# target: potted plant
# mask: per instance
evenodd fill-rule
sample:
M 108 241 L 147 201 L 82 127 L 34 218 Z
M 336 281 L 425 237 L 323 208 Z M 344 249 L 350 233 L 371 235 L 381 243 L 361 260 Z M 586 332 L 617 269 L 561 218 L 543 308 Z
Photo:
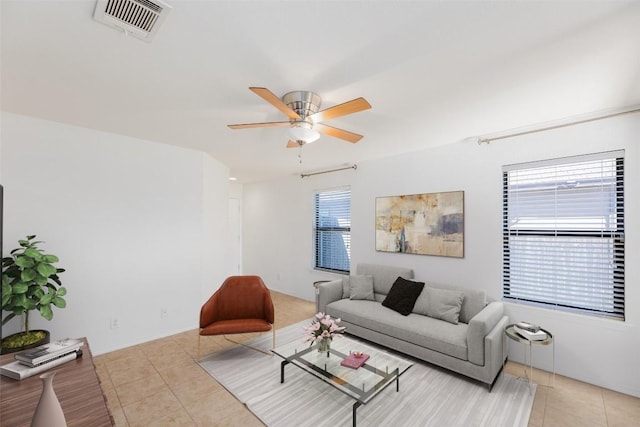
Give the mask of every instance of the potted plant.
M 2 320 L 3 326 L 13 318 L 22 315 L 24 323 L 24 331 L 2 338 L 1 349 L 2 354 L 33 347 L 49 342 L 49 331 L 29 330 L 29 315 L 31 311 L 38 310 L 41 316 L 48 320 L 52 320 L 53 314 L 52 306 L 63 308 L 67 306 L 64 297 L 67 289 L 63 287 L 58 275 L 66 270 L 54 266 L 59 260 L 57 256 L 45 253 L 37 246 L 43 242 L 34 240 L 37 236 L 31 235 L 24 240 L 19 240 L 20 247 L 11 251 L 11 256 L 2 259 L 2 312 L 9 312 Z

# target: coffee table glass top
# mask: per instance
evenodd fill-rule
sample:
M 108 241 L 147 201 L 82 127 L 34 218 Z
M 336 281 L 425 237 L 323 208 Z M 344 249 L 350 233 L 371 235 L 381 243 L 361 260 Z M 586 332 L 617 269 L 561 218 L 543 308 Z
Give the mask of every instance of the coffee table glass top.
M 363 404 L 367 402 L 393 381 L 397 381 L 399 376 L 412 366 L 411 362 L 388 352 L 383 349 L 370 346 L 343 335 L 333 339 L 329 355 L 325 352 L 319 353 L 315 345 L 311 347 L 301 339 L 271 350 L 286 361 L 303 369 L 354 398 Z M 349 356 L 350 352 L 362 352 L 370 356 L 363 366 L 357 369 L 341 366 L 342 360 Z

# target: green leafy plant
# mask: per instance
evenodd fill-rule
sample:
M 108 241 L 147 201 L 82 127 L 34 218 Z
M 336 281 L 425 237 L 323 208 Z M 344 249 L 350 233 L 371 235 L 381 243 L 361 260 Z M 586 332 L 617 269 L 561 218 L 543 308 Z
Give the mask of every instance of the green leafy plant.
M 25 345 L 32 334 L 29 329 L 29 313 L 34 310 L 38 310 L 42 317 L 48 320 L 53 319 L 53 312 L 52 307 L 65 308 L 66 304 L 64 297 L 67 289 L 63 287 L 58 275 L 66 270 L 54 266 L 59 260 L 57 256 L 45 253 L 38 245 L 45 242 L 35 241 L 36 235 L 30 235 L 24 240 L 19 240 L 20 247 L 11 251 L 11 256 L 2 259 L 2 310 L 9 313 L 2 319 L 2 326 L 16 316 L 24 315 L 24 329 L 19 340 Z M 3 340 L 2 346 L 5 347 L 7 343 Z M 34 342 L 38 339 L 34 337 Z

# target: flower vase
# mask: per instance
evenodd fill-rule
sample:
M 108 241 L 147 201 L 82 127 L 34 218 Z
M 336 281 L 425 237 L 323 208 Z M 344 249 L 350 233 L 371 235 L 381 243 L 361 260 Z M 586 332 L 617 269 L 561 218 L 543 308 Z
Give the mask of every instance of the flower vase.
M 57 371 L 50 371 L 40 376 L 43 383 L 43 389 L 31 423 L 31 427 L 65 427 L 67 426 L 65 417 L 53 387 L 53 379 Z
M 324 338 L 317 342 L 317 348 L 318 352 L 323 353 L 321 352 L 326 352 L 328 356 L 330 350 L 331 338 Z

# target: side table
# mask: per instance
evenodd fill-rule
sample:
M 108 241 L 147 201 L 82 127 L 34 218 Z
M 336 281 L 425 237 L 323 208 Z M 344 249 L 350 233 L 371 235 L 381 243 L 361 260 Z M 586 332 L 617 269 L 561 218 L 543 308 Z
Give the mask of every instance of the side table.
M 82 348 L 83 356 L 50 369 L 57 371 L 53 386 L 66 418 L 67 426 L 72 427 L 106 427 L 115 425 L 96 372 L 89 344 L 86 338 L 82 338 L 85 344 Z M 28 426 L 36 409 L 42 390 L 42 381 L 39 374 L 20 380 L 16 380 L 0 375 L 0 425 L 5 426 Z M 14 354 L 5 354 L 0 357 L 0 364 L 5 364 L 14 360 Z
M 523 344 L 524 362 L 524 367 L 525 375 L 529 384 L 533 382 L 532 351 L 532 345 L 546 346 L 551 345 L 552 349 L 553 385 L 555 385 L 555 342 L 552 333 L 542 328 L 540 330 L 546 334 L 546 338 L 542 340 L 530 340 L 517 333 L 514 327 L 516 324 L 509 324 L 504 331 L 505 335 L 510 339 Z M 528 347 L 529 372 L 528 374 L 526 368 L 527 360 L 527 348 Z

